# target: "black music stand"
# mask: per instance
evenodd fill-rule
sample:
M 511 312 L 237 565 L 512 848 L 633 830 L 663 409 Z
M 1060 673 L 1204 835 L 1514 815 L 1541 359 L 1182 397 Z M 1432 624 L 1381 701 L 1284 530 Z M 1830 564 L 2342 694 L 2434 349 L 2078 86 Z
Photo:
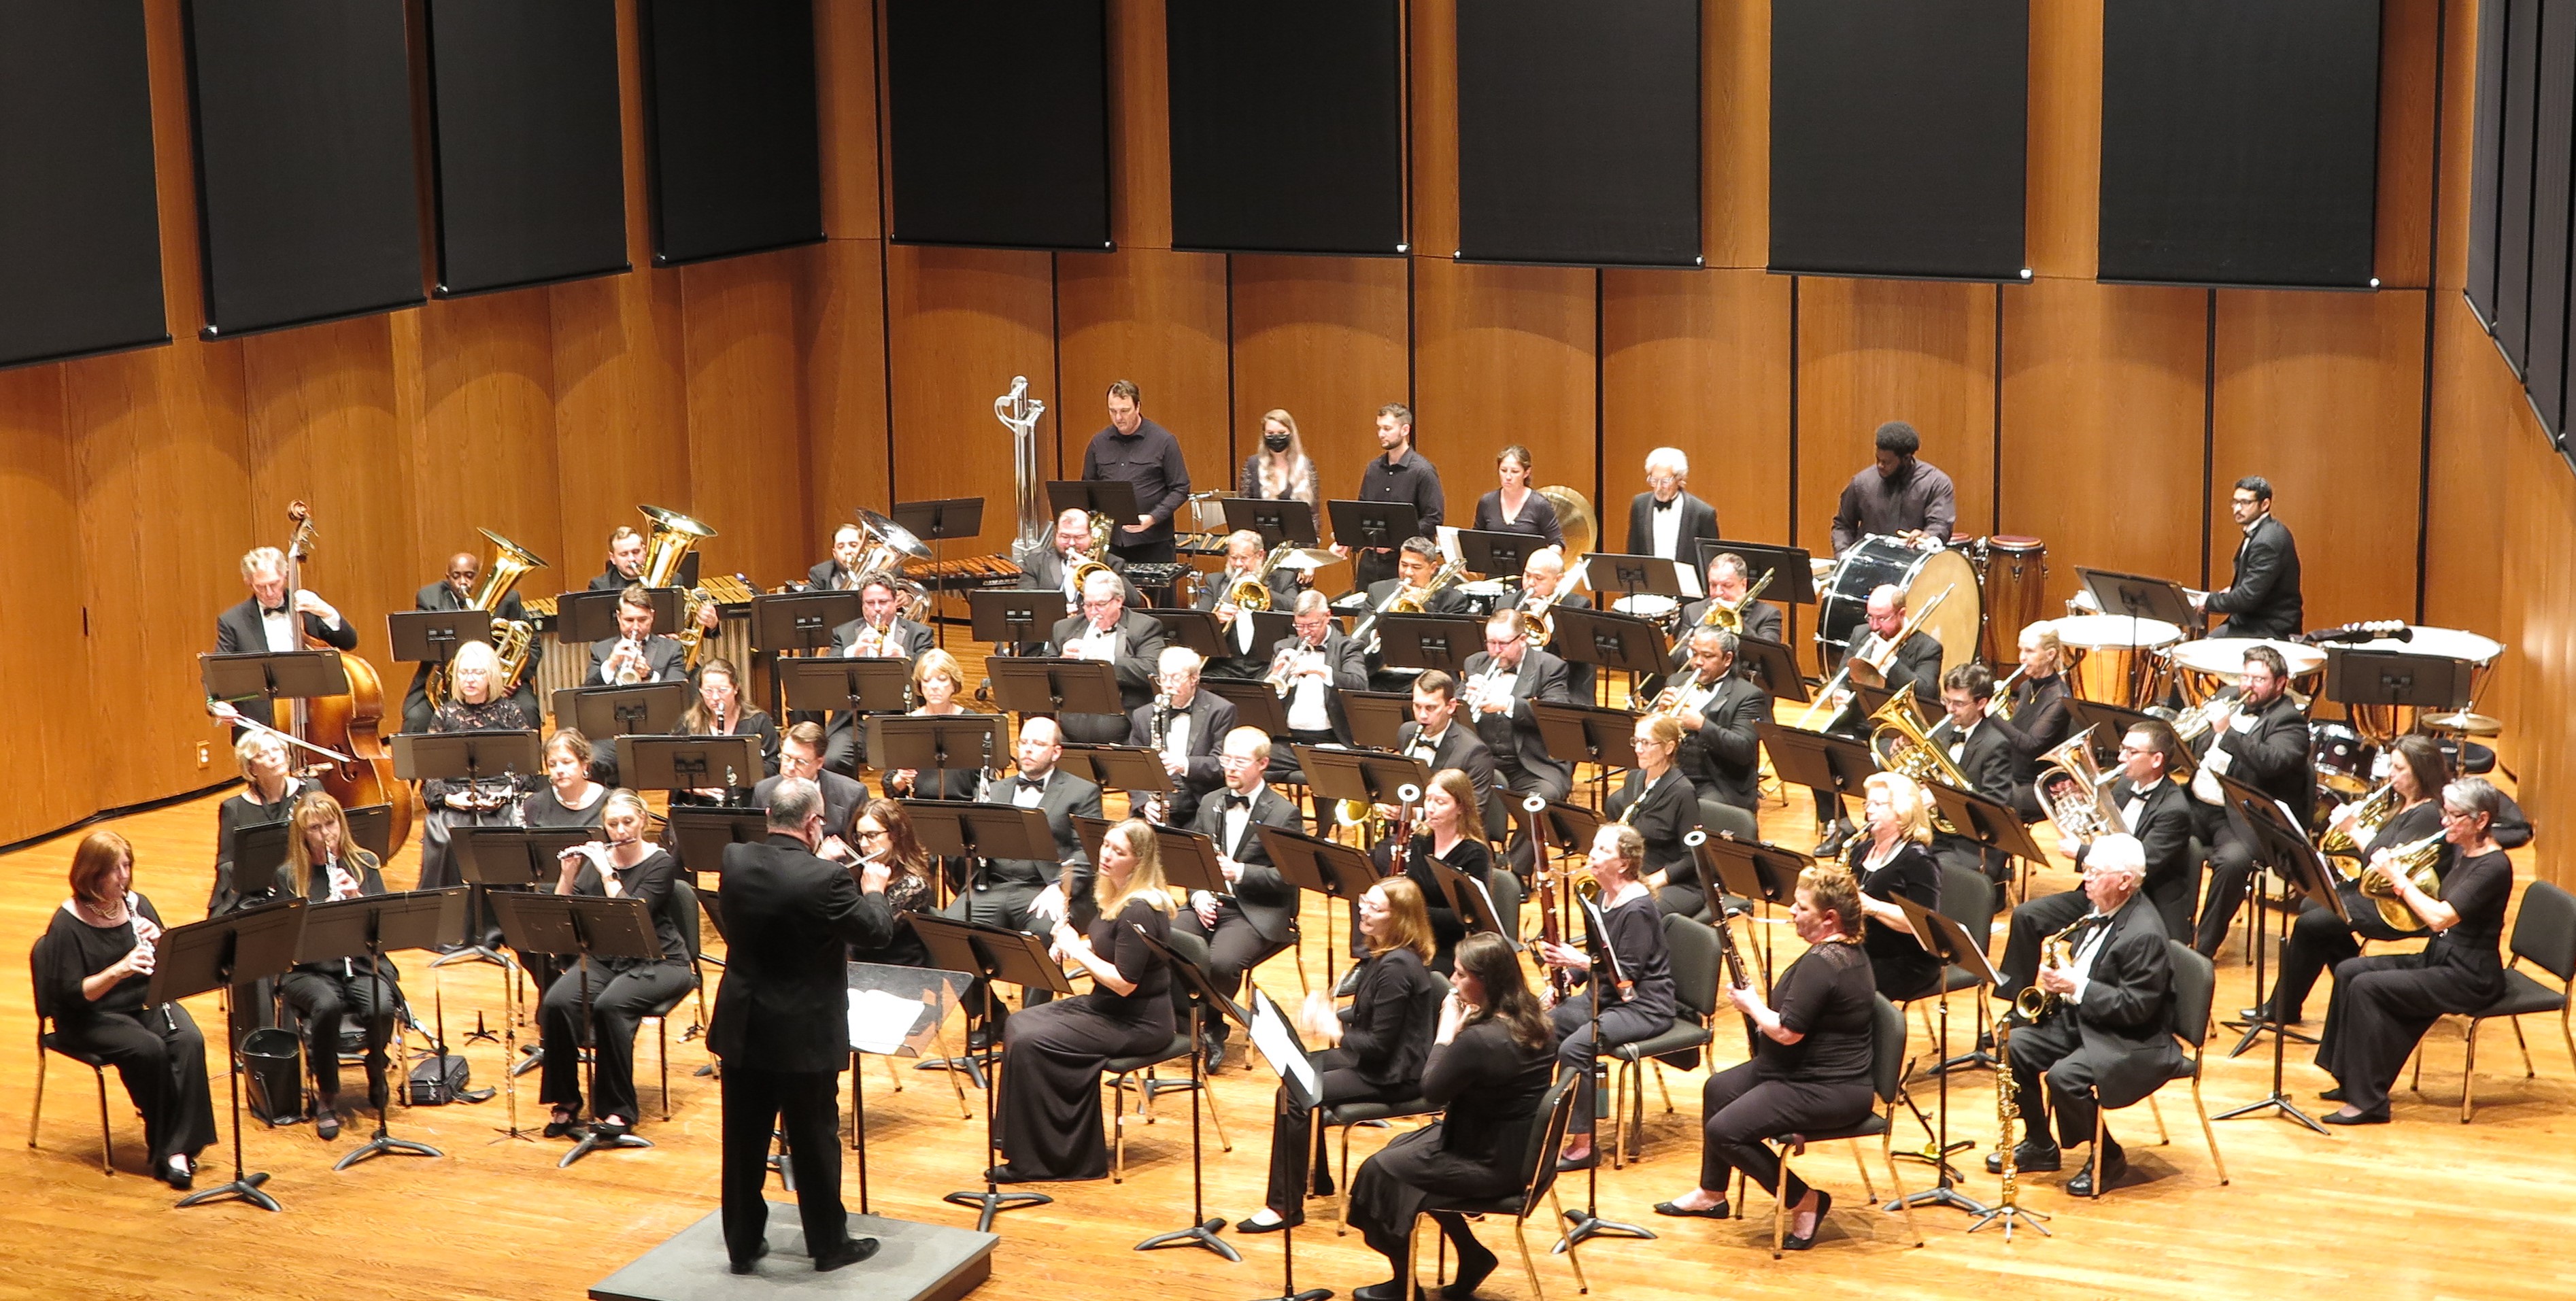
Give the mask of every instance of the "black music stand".
M 770 705 L 773 715 L 785 717 L 784 686 L 776 669 L 784 656 L 817 654 L 830 646 L 835 629 L 864 616 L 862 597 L 858 591 L 821 590 L 755 594 L 751 604 L 751 633 L 754 650 L 771 665 Z
M 893 504 L 889 515 L 895 524 L 913 533 L 916 539 L 928 541 L 932 546 L 934 567 L 944 565 L 944 543 L 952 538 L 978 538 L 982 530 L 985 499 L 979 497 L 929 500 Z M 945 620 L 935 620 L 940 645 L 944 648 L 946 625 Z
M 2140 645 L 2138 625 L 2142 620 L 2160 621 L 2186 631 L 2203 627 L 2204 614 L 2192 605 L 2185 591 L 2178 583 L 2162 578 L 2077 566 L 2078 586 L 2093 597 L 2102 613 L 2131 620 L 2130 645 Z M 2137 699 L 2154 671 L 2155 657 L 2141 653 L 2130 658 L 2129 699 Z
M 1204 1026 L 1210 1014 L 1250 1027 L 1243 1009 L 1216 987 L 1205 971 L 1160 940 L 1131 925 L 1148 949 L 1163 959 L 1173 973 L 1192 993 L 1189 1033 L 1191 1078 L 1172 1086 L 1189 1090 L 1192 1100 L 1193 1221 L 1188 1228 L 1154 1234 L 1133 1247 L 1138 1252 L 1179 1245 L 1201 1245 L 1232 1263 L 1241 1263 L 1241 1255 L 1216 1235 L 1225 1227 L 1223 1218 L 1206 1215 L 1203 1191 L 1203 1145 L 1200 1126 L 1201 1096 L 1207 1089 Z M 1214 872 L 1212 846 L 1206 864 Z M 1145 1082 L 1150 1096 L 1154 1091 L 1155 1081 Z
M 2475 666 L 2470 661 L 2443 655 L 2372 649 L 2328 643 L 2321 695 L 2347 707 L 2411 707 L 2425 711 L 2448 711 L 2466 709 L 2472 700 Z
M 1420 514 L 1412 502 L 1386 502 L 1334 499 L 1325 503 L 1337 542 L 1351 549 L 1355 556 L 1362 551 L 1391 550 L 1422 533 Z
M 1118 547 L 1121 530 L 1132 523 L 1142 512 L 1133 482 L 1113 480 L 1049 480 L 1045 488 L 1052 516 L 1059 517 L 1068 510 L 1082 510 L 1094 515 L 1105 515 L 1113 522 L 1109 535 L 1109 547 Z
M 1320 540 L 1314 509 L 1311 504 L 1299 499 L 1228 497 L 1219 501 L 1225 527 L 1229 532 L 1247 530 L 1260 533 L 1265 551 L 1286 542 L 1305 547 L 1314 547 Z
M 1245 1022 L 1249 1039 L 1280 1079 L 1279 1104 L 1283 1108 L 1292 1101 L 1312 1114 L 1325 1106 L 1320 1090 L 1320 1075 L 1292 1022 L 1257 985 L 1250 992 L 1250 1016 Z M 1301 1291 L 1294 1286 L 1293 1239 L 1297 1220 L 1292 1218 L 1281 1224 L 1283 1286 L 1281 1294 L 1261 1301 L 1327 1301 L 1333 1294 L 1331 1289 L 1314 1288 Z M 1313 1156 L 1320 1157 L 1323 1127 L 1317 1126 Z
M 2093 738 L 2092 749 L 2098 765 L 2107 772 L 2117 760 L 2116 747 L 2126 733 L 2140 723 L 2151 721 L 2154 716 L 2118 705 L 2087 700 L 2069 694 L 2064 698 L 2074 729 L 2091 732 Z
M 1485 884 L 1453 868 L 1435 857 L 1424 859 L 1443 898 L 1469 933 L 1488 933 L 1500 936 L 1515 952 L 1522 949 L 1510 919 L 1504 918 Z
M 1723 925 L 1723 897 L 1731 896 L 1777 909 L 1791 906 L 1798 876 L 1817 861 L 1813 856 L 1764 841 L 1744 841 L 1722 834 L 1706 838 L 1694 850 L 1703 874 L 1703 884 L 1717 881 L 1721 895 L 1712 906 L 1713 921 Z M 1761 958 L 1763 982 L 1767 990 L 1773 975 L 1773 953 L 1770 931 L 1762 932 Z
M 506 779 L 544 771 L 540 734 L 534 730 L 401 734 L 391 738 L 396 777 L 406 781 L 444 780 L 477 783 L 486 776 Z M 432 968 L 458 961 L 486 961 L 509 969 L 510 963 L 484 943 L 478 896 L 469 898 L 466 913 L 469 933 L 460 937 L 465 947 L 431 961 Z M 461 836 L 467 828 L 450 828 L 451 841 Z
M 852 1146 L 857 1153 L 860 1214 L 871 1215 L 865 1128 L 866 1120 L 860 1054 L 921 1058 L 924 1048 L 932 1045 L 972 978 L 968 973 L 930 968 L 851 962 L 845 967 L 849 1002 L 847 1010 L 851 1047 Z M 960 1089 L 961 1119 L 966 1115 Z M 792 1180 L 792 1175 L 781 1165 L 782 1175 Z
M 1288 732 L 1285 703 L 1264 681 L 1203 677 L 1199 688 L 1228 701 L 1236 707 L 1239 726 L 1253 727 L 1274 738 L 1285 736 Z
M 1903 1155 L 1930 1163 L 1937 1173 L 1933 1186 L 1887 1202 L 1883 1209 L 1894 1211 L 1913 1206 L 1937 1206 L 1956 1209 L 1977 1217 L 1980 1225 L 1991 1221 L 1999 1212 L 1958 1191 L 1955 1182 L 1958 1176 L 1949 1159 L 1952 1151 L 1973 1149 L 1974 1144 L 1963 1139 L 1955 1150 L 1947 1137 L 1949 1071 L 1938 1071 L 1937 1122 L 1931 1147 L 1920 1153 L 1909 1151 Z M 1896 901 L 1922 947 L 1941 962 L 1944 982 L 1948 965 L 1962 966 L 1978 978 L 1978 988 L 1992 987 L 1997 977 L 1980 944 L 1947 918 L 1901 897 Z M 1946 992 L 1939 1000 L 1936 1060 L 1947 1057 L 1948 999 Z M 2008 1079 L 1997 1080 L 1998 1089 L 2013 1087 Z
M 1608 821 L 1593 810 L 1566 803 L 1548 801 L 1534 818 L 1540 838 L 1555 846 L 1555 852 L 1561 857 L 1579 857 L 1587 855 L 1601 825 Z M 1525 819 L 1533 817 L 1524 812 Z
M 986 1024 L 990 1026 L 997 1001 L 994 985 L 1001 982 L 1068 995 L 1073 986 L 1049 954 L 1047 940 L 1026 933 L 920 913 L 907 915 L 937 968 L 972 972 L 983 978 Z M 1050 1195 L 1026 1191 L 1002 1192 L 996 1179 L 998 1145 L 994 1117 L 994 1086 L 984 1088 L 986 1103 L 986 1170 L 983 1190 L 949 1192 L 943 1199 L 947 1203 L 978 1208 L 978 1232 L 989 1232 L 998 1212 L 1052 1203 Z M 989 1041 L 983 1051 L 985 1076 L 998 1082 L 993 1070 L 998 1044 Z M 1046 850 L 1038 858 L 1053 854 L 1051 835 L 1045 835 Z M 1004 851 L 1028 846 L 998 846 Z
M 222 990 L 227 1001 L 227 1023 L 232 987 L 284 975 L 292 965 L 307 906 L 301 898 L 291 898 L 277 905 L 243 910 L 165 930 L 157 943 L 156 965 L 146 990 L 146 1007 L 159 1007 L 211 990 Z M 261 1188 L 269 1174 L 247 1170 L 243 1156 L 240 1096 L 240 1044 L 227 1032 L 228 1087 L 232 1114 L 234 1178 L 219 1186 L 193 1192 L 176 1203 L 181 1208 L 234 1198 L 275 1213 L 283 1207 Z
M 1614 611 L 1566 606 L 1561 602 L 1550 608 L 1556 626 L 1555 652 L 1569 662 L 1593 664 L 1604 669 L 1627 672 L 1634 679 L 1667 671 L 1672 647 L 1661 627 L 1652 621 Z M 1606 697 L 1607 678 L 1598 678 L 1599 688 Z
M 1124 714 L 1112 664 L 1076 658 L 994 658 L 986 664 L 991 674 L 995 701 L 1001 709 L 1027 717 L 1068 713 Z
M 1353 745 L 1364 749 L 1391 750 L 1396 749 L 1403 724 L 1411 719 L 1411 692 L 1384 692 L 1328 686 L 1327 690 L 1340 700 Z
M 981 588 L 967 591 L 971 630 L 976 640 L 1001 646 L 1005 655 L 1022 653 L 1013 648 L 1044 644 L 1054 625 L 1068 614 L 1062 593 L 1055 589 L 1021 588 Z
M 679 805 L 669 809 L 668 824 L 681 866 L 692 873 L 720 871 L 724 847 L 734 844 L 763 842 L 767 834 L 765 809 Z
M 559 645 L 585 645 L 620 635 L 616 615 L 623 588 L 593 591 L 563 592 L 558 598 L 554 635 Z M 666 634 L 678 628 L 682 616 L 685 594 L 680 587 L 647 588 L 648 600 L 653 611 L 655 631 Z
M 1226 630 L 1220 627 L 1214 613 L 1190 608 L 1153 607 L 1144 611 L 1163 625 L 1169 635 L 1168 644 L 1183 646 L 1199 654 L 1204 660 L 1232 654 Z
M 1254 823 L 1255 831 L 1274 868 L 1289 884 L 1340 899 L 1352 907 L 1380 879 L 1374 864 L 1363 850 L 1304 832 Z M 1333 988 L 1337 982 L 1332 935 L 1332 918 L 1344 910 L 1325 907 L 1326 929 L 1324 944 L 1327 973 L 1326 988 Z
M 309 904 L 296 950 L 297 962 L 314 963 L 368 956 L 372 962 L 377 1006 L 391 1015 L 384 974 L 385 954 L 392 950 L 433 949 L 462 937 L 468 888 L 456 888 L 388 894 Z M 333 1167 L 338 1172 L 374 1157 L 391 1154 L 443 1157 L 442 1151 L 424 1144 L 390 1136 L 391 1095 L 377 1102 L 377 1126 L 369 1141 L 345 1154 Z M 442 1034 L 438 1056 L 442 1072 L 448 1055 Z M 316 1044 L 315 1052 L 336 1051 L 337 1046 Z M 403 1082 L 388 1081 L 389 1090 Z
M 1597 705 L 1563 704 L 1533 699 L 1530 704 L 1549 758 L 1597 765 L 1593 780 L 1596 805 L 1605 797 L 1608 769 L 1633 768 L 1637 766 L 1633 737 L 1638 715 Z M 1560 616 L 1577 611 L 1560 611 Z
M 1409 756 L 1371 751 L 1328 749 L 1316 746 L 1296 745 L 1297 759 L 1318 801 L 1353 800 L 1371 804 L 1404 805 L 1419 802 L 1433 772 L 1423 760 Z M 1408 786 L 1415 792 L 1408 800 L 1402 793 Z
M 1791 703 L 1809 703 L 1812 697 L 1802 675 L 1797 668 L 1794 653 L 1786 643 L 1748 635 L 1740 635 L 1736 670 L 1760 685 L 1777 701 L 1785 700 Z
M 457 827 L 451 831 L 451 850 L 470 891 L 479 891 L 482 908 L 469 907 L 469 917 L 484 916 L 495 893 L 546 889 L 561 879 L 561 855 L 572 846 L 602 838 L 604 833 L 588 828 Z M 512 974 L 520 965 L 482 943 L 484 934 L 475 934 L 472 946 L 432 961 L 432 969 L 451 961 L 486 960 L 504 968 L 504 990 L 508 1005 L 503 1036 L 505 1069 L 503 1080 L 508 1121 L 498 1142 L 529 1136 L 516 1125 L 515 1078 L 541 1062 L 534 1046 L 522 1060 L 517 1042 L 519 983 Z M 494 1038 L 487 1030 L 477 1030 L 466 1041 Z
M 2294 816 L 2288 815 L 2271 798 L 2222 774 L 2216 774 L 2233 813 L 2241 815 L 2253 838 L 2257 860 L 2288 881 L 2298 891 L 2314 897 L 2343 916 L 2342 903 L 2334 885 L 2337 875 L 2315 848 Z M 2272 1113 L 2326 1137 L 2331 1133 L 2293 1103 L 2282 1084 L 2287 1040 L 2295 1035 L 2280 1022 L 2278 1011 L 2265 996 L 2262 1017 L 2250 1021 L 2228 1020 L 2224 1024 L 2244 1027 L 2245 1033 L 2229 1056 L 2241 1055 L 2263 1032 L 2273 1035 L 2271 1090 L 2264 1098 L 2219 1114 L 2211 1119 L 2230 1119 Z M 2254 988 L 2260 998 L 2267 989 L 2265 944 L 2255 943 Z M 2298 908 L 2279 908 L 2275 942 L 2285 948 Z M 2247 906 L 2257 910 L 2248 927 L 2260 925 L 2260 900 L 2249 898 Z
M 1158 796 L 1167 799 L 1179 788 L 1164 766 L 1160 753 L 1141 746 L 1064 744 L 1060 765 L 1104 788 L 1124 791 L 1129 797 L 1131 817 L 1145 818 L 1147 800 Z M 1077 824 L 1089 820 L 1076 818 Z
M 586 967 L 595 956 L 654 960 L 663 954 L 645 903 L 641 899 L 507 892 L 489 896 L 508 943 L 518 951 L 577 957 L 576 966 L 565 974 L 580 982 L 580 1026 L 596 1037 Z M 594 1151 L 612 1148 L 650 1148 L 653 1142 L 633 1133 L 605 1136 L 594 1127 L 585 1127 L 579 1141 L 557 1164 L 565 1169 Z M 596 1104 L 598 1053 L 594 1050 L 585 1096 Z
M 2047 856 L 2014 806 L 1976 792 L 1961 790 L 1936 782 L 1924 784 L 1941 812 L 1964 836 L 2030 864 L 2045 864 Z
M 1611 942 L 1600 900 L 1576 898 L 1585 923 L 1584 948 L 1588 958 L 1587 1019 L 1595 1051 L 1584 1067 L 1596 1100 L 1606 1079 L 1600 1050 L 1602 991 L 1625 982 L 1623 961 Z M 1553 1254 L 1567 1254 L 1584 1241 L 1597 1237 L 1653 1240 L 1659 1236 L 1639 1225 L 1609 1221 L 1598 1214 L 1598 1171 L 1602 1161 L 1596 1123 L 1590 1159 L 1585 1165 L 1586 1181 L 1585 1206 L 1560 1212 L 1568 1227 L 1553 1249 Z M 1638 1089 L 1639 1127 L 1642 1131 L 1642 1078 Z M 1553 1154 L 1542 1154 L 1541 1161 L 1552 1159 Z
M 1454 533 L 1465 570 L 1496 580 L 1517 580 L 1523 572 L 1528 556 L 1548 545 L 1544 538 L 1529 533 L 1459 529 Z
M 1768 719 L 1756 720 L 1756 730 L 1782 781 L 1844 797 L 1863 798 L 1866 779 L 1880 769 L 1874 751 L 1865 741 L 1787 726 Z
M 270 707 L 267 721 L 273 720 L 275 702 L 282 699 L 305 699 L 349 694 L 351 689 L 340 651 L 294 651 L 199 655 L 202 688 L 209 699 L 239 703 L 253 699 L 264 699 Z
M 790 710 L 866 714 L 902 713 L 912 708 L 910 661 L 894 658 L 826 656 L 779 661 L 772 667 Z
M 671 734 L 695 697 L 695 691 L 684 681 L 659 681 L 620 685 L 596 685 L 556 690 L 552 702 L 556 727 L 575 727 L 596 744 L 630 733 Z
M 764 778 L 764 769 L 757 735 L 651 735 L 631 734 L 615 738 L 622 786 L 641 790 L 688 791 L 721 787 L 727 792 L 749 788 Z
M 1719 539 L 1698 542 L 1698 569 L 1702 575 L 1717 554 L 1732 553 L 1745 560 L 1748 585 L 1762 583 L 1765 574 L 1770 576 L 1759 597 L 1788 604 L 1816 604 L 1811 551 L 1799 547 Z
M 991 770 L 1004 766 L 1009 748 L 1007 722 L 1001 715 L 965 713 L 952 715 L 873 715 L 868 718 L 868 751 L 882 772 L 910 769 L 924 774 L 969 767 Z M 971 758 L 971 765 L 954 761 Z
M 1613 600 L 1647 594 L 1660 595 L 1673 599 L 1677 608 L 1687 591 L 1677 561 L 1657 556 L 1595 551 L 1586 557 L 1588 581 L 1600 598 L 1599 605 L 1609 607 Z
M 1484 620 L 1469 617 L 1429 614 L 1387 614 L 1379 621 L 1383 666 L 1392 669 L 1437 669 L 1458 677 L 1463 676 L 1465 660 L 1483 650 Z
M 492 643 L 492 624 L 496 616 L 481 610 L 447 611 L 414 611 L 391 612 L 387 617 L 390 657 L 396 661 L 443 665 L 449 663 L 458 649 L 470 642 Z

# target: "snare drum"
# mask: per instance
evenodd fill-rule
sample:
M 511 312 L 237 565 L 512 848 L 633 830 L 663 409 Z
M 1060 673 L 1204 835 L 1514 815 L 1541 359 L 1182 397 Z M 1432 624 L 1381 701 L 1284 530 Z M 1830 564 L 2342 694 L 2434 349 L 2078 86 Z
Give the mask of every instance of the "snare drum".
M 2181 643 L 2182 630 L 2171 622 L 2099 614 L 2061 617 L 2054 624 L 2066 662 L 2064 667 L 2075 695 L 2083 699 L 2141 710 L 2162 697 L 2166 684 L 2162 652 Z
M 1457 588 L 1468 600 L 1466 606 L 1468 612 L 1478 617 L 1490 616 L 1509 590 L 1501 580 L 1481 579 L 1458 583 Z
M 1679 604 L 1674 598 L 1656 593 L 1638 593 L 1616 599 L 1611 607 L 1617 612 L 1652 621 L 1665 621 L 1677 614 Z
M 1961 664 L 1977 657 L 1981 598 L 1976 572 L 1963 552 L 1947 549 L 1921 551 L 1891 536 L 1873 535 L 1855 544 L 1839 559 L 1829 581 L 1819 589 L 1816 639 L 1827 664 L 1838 663 L 1854 643 L 1867 637 L 1867 603 L 1871 592 L 1881 585 L 1892 585 L 1904 592 L 1906 613 L 1911 618 L 1944 592 L 1948 594 L 1921 627 L 1942 643 L 1945 664 Z
M 2170 653 L 2176 683 L 2186 703 L 2198 706 L 2237 682 L 2246 652 L 2254 646 L 2270 646 L 2282 656 L 2290 674 L 2290 690 L 2312 700 L 2321 685 L 2326 656 L 2322 650 L 2299 643 L 2270 639 L 2221 637 L 2197 640 L 2174 647 Z
M 1985 626 L 1983 641 L 1984 656 L 1990 663 L 2005 664 L 2017 658 L 2019 635 L 2024 628 L 2045 618 L 2046 547 L 2040 538 L 1997 534 L 1985 540 L 1986 558 L 1983 575 Z
M 2349 796 L 2365 795 L 2372 787 L 2373 750 L 2354 728 L 2338 723 L 2327 722 L 2312 725 L 2312 766 L 2321 785 Z

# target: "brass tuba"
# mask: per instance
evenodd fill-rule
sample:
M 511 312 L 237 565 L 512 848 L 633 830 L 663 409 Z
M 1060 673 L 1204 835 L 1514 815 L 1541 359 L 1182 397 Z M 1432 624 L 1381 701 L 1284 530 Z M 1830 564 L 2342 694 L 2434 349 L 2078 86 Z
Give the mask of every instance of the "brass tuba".
M 650 522 L 639 582 L 649 588 L 676 586 L 685 557 L 697 543 L 717 536 L 716 531 L 688 516 L 646 504 L 637 508 Z M 685 591 L 678 628 L 671 633 L 684 649 L 684 664 L 693 671 L 698 664 L 703 630 L 698 623 L 699 613 L 712 599 L 703 587 Z
M 2033 787 L 2039 806 L 2063 837 L 2086 841 L 2103 835 L 2127 833 L 2128 829 L 2119 810 L 2105 796 L 2112 777 L 2101 772 L 2092 752 L 2093 731 L 2087 728 L 2042 755 Z
M 487 528 L 477 530 L 494 544 L 495 552 L 482 583 L 467 600 L 468 609 L 494 613 L 526 573 L 549 566 L 540 557 Z M 491 639 L 496 655 L 496 674 L 491 693 L 495 699 L 514 693 L 528 666 L 536 630 L 530 621 L 505 619 L 494 616 L 491 626 Z M 452 691 L 446 664 L 432 667 L 423 689 L 433 708 L 445 704 Z

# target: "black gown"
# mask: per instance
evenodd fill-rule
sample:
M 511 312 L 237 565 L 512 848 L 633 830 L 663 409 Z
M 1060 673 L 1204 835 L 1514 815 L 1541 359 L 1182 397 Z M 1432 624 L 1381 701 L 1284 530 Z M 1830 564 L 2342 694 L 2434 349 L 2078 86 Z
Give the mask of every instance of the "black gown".
M 1176 1032 L 1170 997 L 1171 974 L 1162 959 L 1136 937 L 1135 927 L 1159 941 L 1168 937 L 1172 918 L 1139 896 L 1130 896 L 1115 918 L 1095 918 L 1085 931 L 1089 944 L 1136 988 L 1124 996 L 1098 985 L 1082 997 L 1058 999 L 1015 1015 L 1005 1022 L 999 1125 L 1007 1173 L 1016 1181 L 1086 1180 L 1106 1177 L 1110 1166 L 1099 1097 L 1102 1066 L 1112 1058 L 1158 1052 L 1171 1045 Z
M 1505 1024 L 1490 1018 L 1461 1028 L 1451 1043 L 1432 1048 L 1423 1075 L 1423 1098 L 1447 1109 L 1442 1120 L 1393 1140 L 1355 1173 L 1349 1214 L 1372 1248 L 1398 1262 L 1404 1259 L 1413 1220 L 1435 1199 L 1500 1197 L 1517 1189 L 1539 1101 L 1549 1088 L 1553 1072 L 1552 1045 L 1524 1046 L 1512 1038 Z M 1444 1223 L 1444 1229 L 1463 1234 L 1464 1225 Z
M 2315 1063 L 2339 1081 L 2347 1104 L 2364 1112 L 2385 1114 L 2394 1080 L 2419 1041 L 2442 1014 L 2466 1014 L 2492 1003 L 2506 988 L 2501 952 L 2505 914 L 2511 893 L 2512 867 L 2502 850 L 2462 857 L 2454 847 L 2441 877 L 2443 900 L 2458 912 L 2457 924 L 2433 937 L 2421 952 L 2350 958 L 2334 966 L 2334 988 Z
M 58 1040 L 66 1047 L 101 1057 L 116 1068 L 134 1105 L 144 1118 L 149 1171 L 158 1176 L 172 1154 L 193 1158 L 215 1140 L 215 1119 L 207 1075 L 204 1038 L 183 1005 L 144 1006 L 150 976 L 127 977 L 93 1002 L 81 996 L 81 982 L 115 964 L 136 946 L 133 924 L 92 927 L 65 905 L 56 909 L 49 926 L 31 954 L 39 1012 L 54 1017 Z M 158 928 L 158 912 L 144 895 L 129 894 L 129 909 Z
M 1363 1101 L 1405 1102 L 1420 1095 L 1422 1070 L 1436 1026 L 1442 990 L 1412 948 L 1398 948 L 1363 961 L 1353 1003 L 1336 1014 L 1344 1027 L 1339 1046 L 1312 1054 L 1324 1106 Z M 1288 1222 L 1303 1222 L 1301 1174 L 1313 1145 L 1311 1111 L 1284 1086 L 1278 1089 L 1266 1205 Z M 1323 1151 L 1315 1149 L 1313 1187 L 1328 1194 L 1332 1186 Z
M 618 872 L 623 894 L 646 904 L 661 953 L 659 959 L 595 958 L 568 961 L 540 998 L 539 1019 L 544 1050 L 539 1102 L 581 1114 L 583 1078 L 578 1057 L 583 990 L 588 988 L 596 1066 L 591 1107 L 594 1117 L 618 1116 L 631 1124 L 640 1118 L 633 1076 L 635 1038 L 641 1018 L 691 988 L 687 943 L 668 907 L 678 867 L 669 854 L 656 849 L 637 863 Z M 600 897 L 606 890 L 594 865 L 585 862 L 575 882 L 574 895 Z
M 1885 902 L 1907 899 L 1926 909 L 1938 909 L 1941 869 L 1929 847 L 1903 840 L 1888 861 L 1873 870 L 1864 864 L 1872 842 L 1864 836 L 1855 840 L 1846 854 L 1847 864 L 1865 896 Z M 1866 921 L 1862 936 L 1879 992 L 1896 1002 L 1930 992 L 1942 966 L 1917 938 L 1873 918 Z

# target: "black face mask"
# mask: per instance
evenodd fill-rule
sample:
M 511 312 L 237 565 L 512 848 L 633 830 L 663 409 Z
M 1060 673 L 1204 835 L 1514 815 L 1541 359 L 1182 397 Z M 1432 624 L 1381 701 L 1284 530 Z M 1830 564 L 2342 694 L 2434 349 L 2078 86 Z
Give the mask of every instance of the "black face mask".
M 1282 433 L 1265 433 L 1263 437 L 1263 445 L 1269 452 L 1280 453 L 1288 450 L 1291 440 L 1289 435 Z

